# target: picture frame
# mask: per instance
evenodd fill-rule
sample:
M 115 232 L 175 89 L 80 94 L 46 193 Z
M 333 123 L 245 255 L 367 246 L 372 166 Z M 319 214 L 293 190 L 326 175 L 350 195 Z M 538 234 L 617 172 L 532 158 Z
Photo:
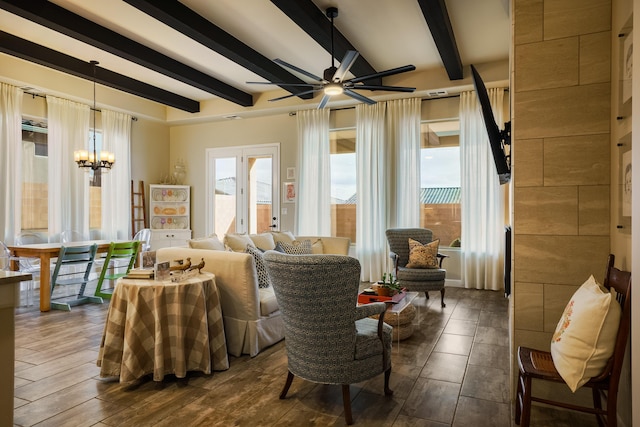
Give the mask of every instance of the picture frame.
M 289 180 L 291 180 L 295 179 L 295 167 L 288 167 L 287 170 L 286 178 Z
M 619 32 L 618 36 L 619 40 L 619 76 L 618 117 L 625 118 L 631 116 L 632 93 L 632 71 L 633 65 L 632 61 L 633 47 L 633 31 L 631 17 Z
M 296 183 L 294 182 L 287 182 L 283 183 L 283 203 L 294 203 L 296 199 L 297 194 Z
M 144 269 L 153 269 L 156 263 L 156 252 L 154 251 L 146 251 L 140 253 L 140 267 Z
M 627 234 L 631 234 L 631 225 L 632 207 L 631 203 L 632 191 L 631 181 L 632 177 L 632 165 L 631 132 L 621 137 L 617 144 L 619 151 L 618 197 L 618 214 L 617 229 L 621 232 Z

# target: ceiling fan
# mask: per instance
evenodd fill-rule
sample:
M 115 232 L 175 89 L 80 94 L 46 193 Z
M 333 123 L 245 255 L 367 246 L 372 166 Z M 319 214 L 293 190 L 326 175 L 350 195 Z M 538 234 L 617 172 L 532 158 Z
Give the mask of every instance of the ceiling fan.
M 338 16 L 338 8 L 330 7 L 325 11 L 331 22 L 331 48 L 332 66 L 324 70 L 322 78 L 280 59 L 273 60 L 278 64 L 317 81 L 313 83 L 260 82 L 246 82 L 250 84 L 267 84 L 281 86 L 294 86 L 311 87 L 306 91 L 271 99 L 268 101 L 276 101 L 292 97 L 323 91 L 324 95 L 318 106 L 318 110 L 325 107 L 331 96 L 344 94 L 367 104 L 376 104 L 374 100 L 358 93 L 354 90 L 375 90 L 405 92 L 414 92 L 416 88 L 410 87 L 379 85 L 368 85 L 365 81 L 415 70 L 415 65 L 408 65 L 350 79 L 344 79 L 359 55 L 358 51 L 351 50 L 347 51 L 338 68 L 335 67 L 334 44 L 334 18 Z

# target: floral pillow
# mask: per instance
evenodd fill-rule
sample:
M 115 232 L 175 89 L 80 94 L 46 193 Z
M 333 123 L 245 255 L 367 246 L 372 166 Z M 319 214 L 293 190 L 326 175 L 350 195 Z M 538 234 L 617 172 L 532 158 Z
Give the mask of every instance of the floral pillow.
M 310 240 L 304 240 L 300 241 L 296 240 L 291 243 L 281 242 L 283 241 L 277 243 L 275 249 L 277 251 L 293 255 L 305 255 L 312 254 L 312 245 Z
M 252 255 L 254 259 L 256 266 L 256 270 L 258 278 L 258 284 L 259 288 L 267 288 L 271 286 L 270 279 L 265 266 L 263 259 L 263 253 L 261 250 L 250 245 L 247 245 L 246 252 Z
M 437 255 L 439 246 L 439 238 L 429 243 L 425 244 L 410 238 L 408 239 L 409 245 L 409 262 L 406 264 L 406 268 L 428 268 L 432 269 L 439 268 L 438 259 Z
M 590 378 L 598 375 L 602 372 L 613 352 L 621 315 L 621 308 L 615 297 L 591 277 L 576 291 L 567 305 L 553 335 L 551 343 L 551 353 L 554 364 L 558 372 L 573 392 L 586 383 Z

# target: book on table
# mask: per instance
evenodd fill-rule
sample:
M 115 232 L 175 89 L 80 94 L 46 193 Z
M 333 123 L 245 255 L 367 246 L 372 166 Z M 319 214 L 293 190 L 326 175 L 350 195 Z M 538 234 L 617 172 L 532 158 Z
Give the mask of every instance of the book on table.
M 131 269 L 127 275 L 126 278 L 131 279 L 153 279 L 154 277 L 154 270 L 152 269 Z
M 358 295 L 358 304 L 365 304 L 375 302 L 385 302 L 394 304 L 400 302 L 406 295 L 406 289 L 399 292 L 392 296 L 381 296 L 376 294 L 372 294 L 361 292 Z

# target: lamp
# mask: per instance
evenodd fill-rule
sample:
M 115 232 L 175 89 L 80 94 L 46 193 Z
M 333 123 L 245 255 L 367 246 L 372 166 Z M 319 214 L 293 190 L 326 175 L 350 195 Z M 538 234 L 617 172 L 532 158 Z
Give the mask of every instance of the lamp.
M 115 162 L 115 154 L 108 151 L 101 151 L 99 157 L 96 148 L 96 77 L 96 66 L 99 62 L 91 59 L 90 63 L 93 68 L 93 148 L 93 152 L 89 152 L 88 150 L 78 150 L 74 151 L 74 160 L 80 168 L 84 168 L 94 170 L 103 169 L 106 171 L 110 169 Z
M 324 89 L 324 93 L 327 95 L 331 96 L 343 94 L 344 90 L 341 84 L 337 83 L 330 83 L 325 85 Z

